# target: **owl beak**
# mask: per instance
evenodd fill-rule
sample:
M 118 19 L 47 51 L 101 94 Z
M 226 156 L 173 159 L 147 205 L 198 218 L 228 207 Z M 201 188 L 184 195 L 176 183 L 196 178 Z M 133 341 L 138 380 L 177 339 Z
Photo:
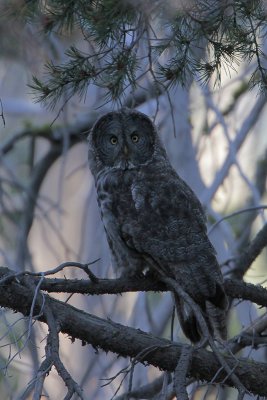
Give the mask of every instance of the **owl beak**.
M 125 145 L 123 148 L 123 152 L 126 157 L 128 157 L 128 152 L 129 154 L 128 147 Z
M 129 150 L 127 146 L 125 144 L 123 147 L 123 156 L 124 156 L 121 161 L 121 166 L 124 170 L 128 169 L 128 160 Z

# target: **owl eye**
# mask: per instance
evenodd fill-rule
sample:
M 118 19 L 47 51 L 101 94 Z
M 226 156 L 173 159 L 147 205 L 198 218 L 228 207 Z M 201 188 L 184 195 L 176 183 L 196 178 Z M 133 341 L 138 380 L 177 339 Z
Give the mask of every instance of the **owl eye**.
M 113 145 L 116 145 L 118 141 L 118 140 L 116 136 L 112 136 L 110 139 L 110 143 Z
M 139 136 L 136 134 L 132 134 L 131 137 L 131 139 L 133 143 L 137 143 L 139 140 Z

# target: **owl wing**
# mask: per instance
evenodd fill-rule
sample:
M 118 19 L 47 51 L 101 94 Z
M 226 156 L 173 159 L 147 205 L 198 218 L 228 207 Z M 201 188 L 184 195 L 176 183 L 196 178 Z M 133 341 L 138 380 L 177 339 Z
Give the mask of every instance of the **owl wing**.
M 222 276 L 216 258 L 214 249 L 207 236 L 205 216 L 201 205 L 195 194 L 184 181 L 172 170 L 167 174 L 168 179 L 162 176 L 153 177 L 145 176 L 145 183 L 141 177 L 131 184 L 131 218 L 127 219 L 127 212 L 120 222 L 122 237 L 128 247 L 150 258 L 180 282 L 186 291 L 199 303 L 203 303 L 207 300 L 223 309 L 227 303 L 222 284 Z M 133 208 L 136 210 L 133 218 Z
M 160 177 L 148 179 L 146 175 L 146 181 L 141 180 L 136 180 L 131 186 L 131 200 L 132 206 L 135 210 L 135 217 L 133 222 L 132 217 L 132 211 L 130 220 L 124 215 L 120 223 L 123 234 L 129 246 L 134 248 L 139 252 L 143 252 L 148 254 L 152 257 L 169 263 L 173 263 L 185 261 L 196 256 L 201 249 L 206 250 L 207 246 L 212 253 L 214 250 L 207 238 L 206 231 L 206 219 L 201 205 L 195 194 L 185 182 L 175 174 L 168 174 L 168 180 L 164 177 Z

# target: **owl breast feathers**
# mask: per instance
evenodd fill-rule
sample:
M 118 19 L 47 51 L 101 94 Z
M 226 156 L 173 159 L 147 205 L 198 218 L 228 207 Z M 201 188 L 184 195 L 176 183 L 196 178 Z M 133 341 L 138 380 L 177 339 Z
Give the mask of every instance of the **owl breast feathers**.
M 130 275 L 155 266 L 167 276 L 173 278 L 201 308 L 211 333 L 226 338 L 225 315 L 227 304 L 221 272 L 215 256 L 215 251 L 207 236 L 205 217 L 201 204 L 192 190 L 177 174 L 171 166 L 157 134 L 155 127 L 148 117 L 139 112 L 125 109 L 119 112 L 108 113 L 98 120 L 89 135 L 89 164 L 95 179 L 100 210 L 112 256 L 113 265 Z M 201 333 L 196 318 L 188 305 L 174 292 L 177 313 L 184 332 L 194 343 L 201 339 Z

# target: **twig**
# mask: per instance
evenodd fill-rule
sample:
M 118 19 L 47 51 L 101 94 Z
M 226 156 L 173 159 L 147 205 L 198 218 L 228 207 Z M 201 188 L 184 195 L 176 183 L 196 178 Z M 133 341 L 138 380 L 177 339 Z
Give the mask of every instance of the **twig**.
M 228 156 L 232 158 L 232 162 L 236 166 L 240 176 L 245 182 L 249 188 L 252 194 L 254 204 L 258 205 L 260 199 L 258 191 L 248 178 L 241 167 L 237 157 L 237 150 L 233 140 L 232 142 L 229 134 L 229 130 L 225 120 L 224 115 L 220 112 L 219 108 L 215 105 L 212 97 L 207 87 L 202 89 L 205 96 L 206 101 L 208 105 L 215 114 L 217 118 L 223 129 L 224 135 L 228 143 L 228 150 L 229 148 Z
M 38 195 L 43 181 L 50 167 L 61 154 L 61 145 L 52 145 L 50 149 L 47 153 L 39 162 L 35 167 L 32 176 L 31 181 L 28 187 L 24 203 L 25 210 L 21 224 L 17 248 L 16 260 L 18 265 L 24 266 L 24 264 L 27 259 L 28 253 L 27 238 L 33 222 L 34 216 L 34 212 L 37 201 Z
M 46 371 L 49 372 L 52 365 L 54 365 L 60 377 L 61 377 L 68 389 L 68 393 L 65 397 L 66 400 L 71 398 L 74 393 L 78 393 L 77 394 L 81 400 L 85 400 L 83 395 L 82 390 L 79 386 L 73 379 L 66 369 L 59 357 L 59 337 L 58 339 L 59 326 L 57 323 L 52 311 L 49 305 L 49 302 L 47 302 L 44 310 L 44 314 L 47 322 L 49 331 L 47 339 L 46 350 L 46 360 L 48 365 Z M 39 369 L 39 372 L 42 372 L 41 379 L 41 383 L 43 383 L 45 370 L 43 372 L 44 365 L 42 365 L 42 370 Z M 34 389 L 37 389 L 39 394 L 41 385 L 36 384 Z M 36 396 L 36 400 L 39 398 Z
M 1 98 L 0 97 L 0 101 L 1 111 L 0 116 L 2 119 L 4 127 L 5 127 L 6 124 L 4 114 L 3 106 Z
M 130 370 L 129 366 L 123 368 L 114 375 L 108 378 L 100 378 L 100 380 L 101 380 L 108 381 L 100 386 L 103 387 L 104 387 L 108 385 L 113 381 L 120 375 L 123 374 L 127 375 L 128 374 Z
M 239 258 L 232 272 L 232 276 L 238 279 L 241 279 L 244 275 L 250 266 L 256 258 L 261 252 L 266 245 L 267 247 L 267 223 L 266 223 L 256 236 L 249 246 L 245 249 L 243 253 Z
M 266 313 L 253 321 L 251 325 L 242 331 L 236 336 L 229 341 L 226 347 L 232 353 L 236 353 L 246 346 L 254 346 L 258 345 L 262 343 L 267 344 L 267 337 L 260 336 L 262 332 L 266 331 L 267 327 L 267 313 Z
M 99 279 L 95 276 L 89 268 L 89 265 L 92 265 L 101 259 L 97 259 L 93 261 L 85 264 L 77 262 L 65 262 L 56 267 L 56 268 L 42 272 L 33 272 L 29 271 L 14 273 L 8 273 L 7 276 L 3 277 L 0 281 L 0 285 L 6 284 L 9 281 L 15 278 L 17 281 L 21 277 L 29 275 L 29 276 L 38 277 L 42 277 L 42 280 L 40 282 L 40 286 L 42 283 L 44 275 L 45 276 L 53 275 L 63 270 L 64 268 L 69 267 L 75 267 L 81 269 L 86 272 L 86 273 L 89 277 L 91 281 L 91 282 L 98 283 Z
M 258 120 L 260 114 L 266 103 L 266 97 L 261 95 L 257 100 L 249 115 L 244 121 L 239 131 L 236 135 L 234 141 L 233 139 L 232 145 L 236 153 L 240 149 L 252 127 L 253 127 Z M 203 204 L 209 204 L 214 195 L 218 189 L 222 184 L 224 180 L 228 174 L 229 170 L 232 165 L 234 161 L 233 156 L 232 158 L 232 153 L 229 153 L 225 159 L 225 160 L 219 171 L 218 171 L 212 184 L 205 192 L 201 200 L 202 200 Z
M 38 301 L 39 309 L 39 313 L 35 314 L 34 311 L 36 310 L 37 298 L 37 297 L 39 293 L 41 283 L 41 279 L 35 288 L 32 284 L 31 282 L 27 282 L 26 285 L 30 292 L 32 291 L 33 296 L 29 312 L 29 314 L 27 314 L 28 320 L 28 327 L 27 331 L 22 334 L 21 338 L 25 335 L 27 336 L 26 337 L 25 341 L 22 346 L 20 346 L 15 354 L 11 357 L 9 359 L 5 366 L 6 370 L 11 363 L 17 356 L 18 355 L 22 353 L 30 339 L 32 332 L 32 327 L 36 320 L 42 315 L 44 306 L 44 296 L 42 293 L 42 302 Z M 32 290 L 33 286 L 34 288 L 33 292 Z
M 178 362 L 174 372 L 174 387 L 176 395 L 179 400 L 189 400 L 188 395 L 186 389 L 186 380 L 187 374 L 190 368 L 190 364 L 192 359 L 193 350 L 192 346 L 184 346 L 181 352 L 181 354 Z
M 184 300 L 192 310 L 198 323 L 202 333 L 202 338 L 203 342 L 207 340 L 216 357 L 223 368 L 227 373 L 229 377 L 233 382 L 235 386 L 239 391 L 240 399 L 242 399 L 247 391 L 246 389 L 237 376 L 234 372 L 234 369 L 229 366 L 227 362 L 224 358 L 220 353 L 213 339 L 209 333 L 209 330 L 206 322 L 203 316 L 200 308 L 193 300 L 183 289 L 178 283 L 171 278 L 162 275 L 161 279 L 166 283 L 172 288 L 173 288 L 180 298 Z
M 215 355 L 218 360 L 223 368 L 227 373 L 226 379 L 225 377 L 224 380 L 225 382 L 229 378 L 231 379 L 234 385 L 238 390 L 238 399 L 241 400 L 243 399 L 246 393 L 249 393 L 238 377 L 235 372 L 238 362 L 232 367 L 230 367 L 218 350 L 215 345 L 213 341 L 214 340 L 209 340 L 209 344 Z
M 171 374 L 167 372 L 165 372 L 163 379 L 163 381 L 161 391 L 158 396 L 155 397 L 159 400 L 166 400 L 168 395 L 167 393 L 168 391 L 169 384 L 172 380 Z
M 223 221 L 233 217 L 239 215 L 243 213 L 260 210 L 267 209 L 267 206 L 265 205 L 259 205 L 261 206 L 250 207 L 240 210 L 237 211 L 227 215 L 221 218 L 212 225 L 208 231 L 208 235 L 210 235 L 213 230 Z
M 236 248 L 238 253 L 242 254 L 243 250 L 246 248 L 251 236 L 252 226 L 255 219 L 258 214 L 257 212 L 251 212 L 244 215 L 239 222 L 239 228 L 237 228 L 240 234 L 236 243 Z M 257 162 L 255 176 L 254 181 L 255 179 L 255 185 L 259 194 L 260 198 L 264 198 L 264 195 L 266 191 L 267 166 L 267 151 L 266 149 L 263 155 Z M 247 201 L 247 207 L 255 206 L 255 200 L 252 194 Z M 263 223 L 265 223 L 264 215 L 262 211 L 261 215 Z
M 42 396 L 42 394 L 44 383 L 46 376 L 50 371 L 52 367 L 52 361 L 48 358 L 46 358 L 41 364 L 36 375 L 35 379 L 30 383 L 29 387 L 34 386 L 33 396 L 33 400 L 40 400 Z

